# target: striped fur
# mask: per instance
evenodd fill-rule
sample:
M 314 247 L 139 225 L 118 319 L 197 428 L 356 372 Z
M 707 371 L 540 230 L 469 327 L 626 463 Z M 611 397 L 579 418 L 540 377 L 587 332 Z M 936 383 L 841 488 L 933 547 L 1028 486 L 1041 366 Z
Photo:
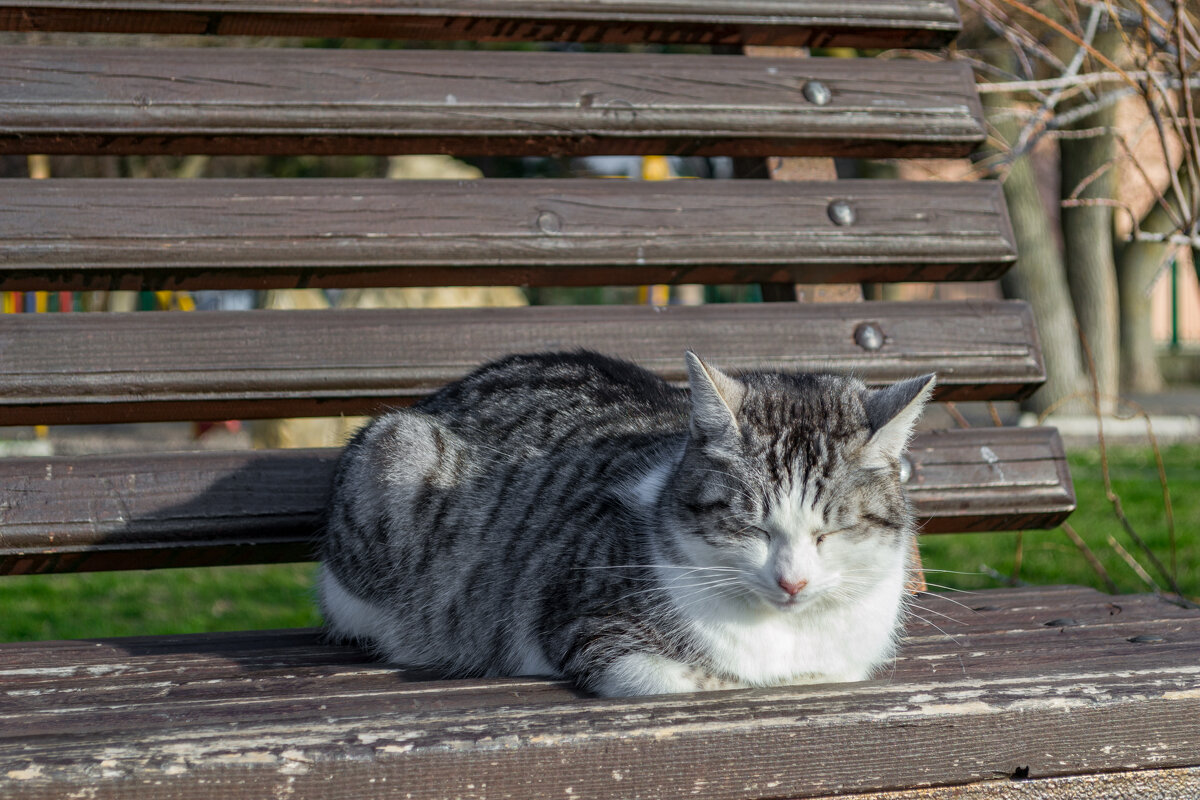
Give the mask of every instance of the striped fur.
M 627 362 L 588 352 L 515 355 L 489 364 L 412 407 L 385 415 L 364 428 L 347 447 L 338 466 L 321 553 L 320 597 L 329 630 L 362 642 L 389 660 L 458 675 L 538 674 L 567 677 L 603 695 L 649 694 L 731 686 L 862 679 L 892 656 L 914 523 L 898 481 L 898 457 L 933 386 L 933 375 L 872 392 L 857 380 L 827 375 L 749 374 L 731 377 L 688 353 L 690 394 Z

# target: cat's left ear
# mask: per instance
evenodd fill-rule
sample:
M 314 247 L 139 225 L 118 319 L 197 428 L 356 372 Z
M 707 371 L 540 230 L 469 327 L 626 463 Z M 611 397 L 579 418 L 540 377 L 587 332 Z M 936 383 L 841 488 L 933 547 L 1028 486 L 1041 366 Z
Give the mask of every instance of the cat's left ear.
M 885 459 L 897 459 L 906 447 L 911 436 L 916 422 L 932 394 L 936 381 L 936 374 L 931 374 L 903 381 L 868 394 L 864 397 L 864 406 L 872 433 L 868 446 Z
M 687 351 L 686 358 L 692 407 L 691 426 L 694 434 L 699 434 L 706 438 L 720 439 L 725 434 L 738 432 L 737 413 L 745 396 L 746 389 L 745 385 L 702 360 L 691 351 Z

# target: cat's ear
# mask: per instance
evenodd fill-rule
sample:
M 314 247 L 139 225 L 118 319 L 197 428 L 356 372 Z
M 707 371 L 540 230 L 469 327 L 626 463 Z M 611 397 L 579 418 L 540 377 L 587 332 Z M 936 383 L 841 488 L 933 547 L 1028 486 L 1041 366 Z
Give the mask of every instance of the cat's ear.
M 715 438 L 731 432 L 736 434 L 739 430 L 737 422 L 737 413 L 745 397 L 746 387 L 740 382 L 703 361 L 689 350 L 686 354 L 692 409 L 691 422 L 692 432 L 708 438 Z
M 885 459 L 897 459 L 907 445 L 916 422 L 932 394 L 936 381 L 936 375 L 931 374 L 902 381 L 885 388 L 871 392 L 864 397 L 864 406 L 872 433 L 868 444 L 874 452 Z

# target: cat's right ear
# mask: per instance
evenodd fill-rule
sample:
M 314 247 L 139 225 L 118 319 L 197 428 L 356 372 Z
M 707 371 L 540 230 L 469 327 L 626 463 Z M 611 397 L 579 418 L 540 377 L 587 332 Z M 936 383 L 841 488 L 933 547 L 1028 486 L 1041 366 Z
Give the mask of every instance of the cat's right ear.
M 740 431 L 737 421 L 737 414 L 745 397 L 746 387 L 740 382 L 702 360 L 692 352 L 688 350 L 686 358 L 691 396 L 691 433 L 707 438 L 718 438 L 731 433 L 738 435 Z

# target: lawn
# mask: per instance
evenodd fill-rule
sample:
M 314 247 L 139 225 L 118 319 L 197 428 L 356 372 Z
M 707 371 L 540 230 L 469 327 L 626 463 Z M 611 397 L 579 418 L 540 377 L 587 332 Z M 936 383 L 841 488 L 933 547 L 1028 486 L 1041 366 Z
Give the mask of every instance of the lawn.
M 1003 585 L 996 574 L 1033 584 L 1074 583 L 1105 589 L 1106 585 L 1062 529 L 1017 533 L 928 536 L 922 540 L 922 551 L 930 582 L 956 588 L 970 589 Z M 1149 591 L 1146 583 L 1109 542 L 1109 536 L 1129 552 L 1162 587 L 1166 586 L 1144 553 L 1130 540 L 1105 493 L 1099 449 L 1071 453 L 1069 461 L 1079 506 L 1068 522 L 1095 554 L 1120 593 Z M 1163 493 L 1153 451 L 1147 447 L 1109 447 L 1109 472 L 1113 487 L 1132 526 L 1169 571 L 1173 563 Z M 1184 593 L 1193 598 L 1200 596 L 1200 444 L 1178 444 L 1162 450 L 1174 518 L 1176 578 Z
M 269 566 L 13 577 L 0 578 L 0 641 L 10 641 L 309 626 L 319 622 L 312 595 L 313 564 L 290 564 Z M 930 536 L 923 539 L 922 546 L 930 583 L 964 589 L 998 586 L 1010 576 L 1032 584 L 1070 583 L 1105 586 L 1063 531 L 1029 531 L 1020 537 L 1019 571 L 1017 533 Z M 1098 451 L 1085 451 L 1069 457 L 1080 508 L 1069 522 L 1094 551 L 1120 592 L 1147 592 L 1146 585 L 1108 542 L 1109 535 L 1132 552 L 1148 571 L 1153 572 L 1144 554 L 1136 551 L 1104 495 Z M 1148 448 L 1113 448 L 1109 453 L 1110 472 L 1131 523 L 1169 569 L 1171 559 L 1162 492 L 1153 454 Z M 1167 447 L 1163 452 L 1172 499 L 1177 537 L 1176 562 L 1179 583 L 1190 597 L 1200 596 L 1200 444 Z

